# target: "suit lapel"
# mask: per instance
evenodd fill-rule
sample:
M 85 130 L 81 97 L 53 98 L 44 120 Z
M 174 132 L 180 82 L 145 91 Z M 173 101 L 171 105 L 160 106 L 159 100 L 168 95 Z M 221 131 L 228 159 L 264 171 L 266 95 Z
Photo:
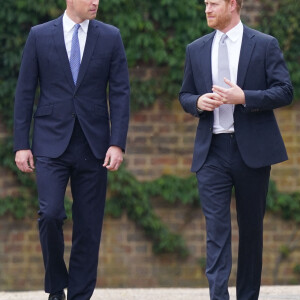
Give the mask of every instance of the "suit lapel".
M 71 71 L 68 57 L 65 45 L 64 37 L 62 20 L 62 16 L 58 18 L 54 24 L 53 31 L 53 37 L 59 58 L 60 58 L 61 64 L 62 67 L 66 76 L 68 82 L 72 88 L 74 88 L 74 84 Z
M 205 81 L 205 84 L 207 91 L 211 92 L 212 88 L 212 75 L 211 56 L 212 44 L 215 33 L 214 31 L 213 33 L 209 34 L 207 39 L 203 41 L 201 45 L 200 46 L 199 51 L 196 55 L 196 62 L 197 60 L 199 65 L 197 69 L 199 70 L 203 70 L 203 77 Z
M 242 88 L 243 88 L 244 83 L 248 67 L 254 47 L 255 47 L 255 36 L 254 31 L 253 31 L 246 26 L 244 26 L 244 30 L 241 48 L 239 62 L 237 78 L 237 85 Z
M 94 49 L 99 35 L 99 30 L 97 30 L 98 25 L 95 21 L 91 20 L 89 23 L 88 31 L 87 36 L 85 47 L 81 63 L 76 86 L 76 90 L 77 90 L 81 83 L 87 70 Z
M 203 56 L 202 63 L 204 67 L 204 70 L 207 70 L 207 76 L 205 76 L 205 81 L 207 90 L 210 91 L 211 91 L 212 87 L 212 73 L 211 56 L 212 44 L 214 35 L 213 35 L 210 40 L 205 43 L 203 50 Z

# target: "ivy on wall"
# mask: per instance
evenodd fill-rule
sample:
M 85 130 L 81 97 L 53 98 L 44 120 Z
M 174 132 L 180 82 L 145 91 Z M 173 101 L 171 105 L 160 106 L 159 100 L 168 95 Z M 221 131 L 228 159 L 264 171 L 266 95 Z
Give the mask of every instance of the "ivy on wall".
M 204 4 L 196 0 L 154 0 L 150 1 L 120 0 L 101 0 L 99 6 L 98 19 L 116 26 L 120 28 L 126 51 L 129 66 L 133 74 L 135 70 L 140 68 L 155 67 L 165 68 L 163 74 L 159 74 L 154 78 L 142 78 L 138 76 L 131 75 L 132 107 L 147 107 L 162 95 L 164 99 L 174 99 L 178 93 L 181 84 L 186 45 L 196 38 L 208 32 L 204 14 Z M 31 27 L 55 18 L 62 14 L 65 8 L 65 0 L 37 0 L 33 1 L 27 0 L 16 0 L 2 2 L 0 13 L 0 40 L 1 44 L 0 53 L 0 112 L 5 122 L 11 129 L 12 123 L 12 111 L 14 94 L 23 47 Z
M 138 76 L 131 77 L 132 100 L 133 106 L 149 106 L 161 95 L 174 97 L 178 91 L 181 79 L 184 60 L 185 47 L 188 42 L 205 33 L 208 29 L 203 20 L 199 20 L 199 15 L 203 15 L 203 3 L 199 4 L 197 0 L 179 1 L 164 1 L 104 0 L 100 2 L 98 19 L 116 26 L 120 28 L 127 54 L 128 64 L 133 71 L 140 68 L 159 67 L 165 70 L 163 77 L 160 73 L 156 78 L 142 78 Z M 12 132 L 12 117 L 14 93 L 19 69 L 22 51 L 30 29 L 34 25 L 53 19 L 62 14 L 65 8 L 65 0 L 38 0 L 34 1 L 24 0 L 16 0 L 3 3 L 0 13 L 0 41 L 2 45 L 0 49 L 0 114 L 9 131 Z M 181 237 L 172 233 L 168 229 L 154 213 L 149 202 L 149 195 L 144 193 L 137 181 L 127 173 L 122 177 L 123 172 L 118 172 L 119 179 L 110 181 L 116 183 L 115 189 L 111 188 L 112 198 L 108 206 L 108 211 L 114 215 L 122 208 L 126 208 L 130 217 L 142 226 L 154 242 L 154 252 L 167 252 L 176 251 L 183 256 L 188 252 Z M 0 151 L 0 159 L 2 166 L 7 167 L 15 173 L 21 185 L 20 192 L 17 197 L 10 197 L 0 200 L 0 215 L 9 212 L 18 217 L 24 217 L 31 213 L 36 211 L 36 189 L 33 177 L 20 173 L 15 167 L 11 139 L 3 141 Z M 127 184 L 120 179 L 130 179 L 137 184 L 129 187 L 138 189 L 132 193 L 131 201 L 126 201 L 126 206 L 122 205 L 115 200 L 119 197 L 128 197 L 128 194 L 122 194 L 129 189 L 123 188 L 118 191 L 118 185 Z M 157 190 L 157 195 L 162 191 L 153 188 L 152 191 Z M 70 202 L 66 200 L 66 204 L 70 209 Z M 143 215 L 143 220 L 138 219 Z
M 167 100 L 176 98 L 181 84 L 183 72 L 186 45 L 195 39 L 209 32 L 204 13 L 204 2 L 196 0 L 155 0 L 149 1 L 143 0 L 139 1 L 133 0 L 101 0 L 99 6 L 98 19 L 116 26 L 120 28 L 125 47 L 131 74 L 132 101 L 133 107 L 146 107 L 152 104 L 156 99 L 161 98 Z M 0 41 L 2 46 L 0 50 L 0 113 L 11 127 L 11 116 L 14 94 L 22 50 L 31 27 L 36 24 L 48 21 L 61 15 L 65 8 L 65 0 L 38 0 L 34 1 L 24 0 L 5 1 L 1 6 L 0 17 Z M 299 66 L 300 54 L 300 27 L 299 0 L 287 0 L 277 1 L 267 0 L 261 2 L 262 6 L 259 29 L 277 37 L 282 48 L 290 71 L 295 90 L 295 100 L 300 97 L 300 70 Z M 160 74 L 156 74 L 155 78 L 140 77 L 135 75 L 136 70 L 150 67 L 165 70 Z
M 197 184 L 195 176 L 193 175 L 187 178 L 181 178 L 174 176 L 163 176 L 152 181 L 144 182 L 139 182 L 132 174 L 123 167 L 117 172 L 109 172 L 109 195 L 106 207 L 106 214 L 116 218 L 120 217 L 125 212 L 127 212 L 128 217 L 143 229 L 146 235 L 152 240 L 154 253 L 176 253 L 183 257 L 188 256 L 188 250 L 182 237 L 178 234 L 172 233 L 162 221 L 155 213 L 151 204 L 153 199 L 157 199 L 175 204 L 179 203 L 187 205 L 192 205 L 196 208 L 200 208 Z M 19 194 L 15 197 L 8 197 L 0 199 L 0 216 L 9 213 L 18 218 L 23 218 L 30 215 L 34 215 L 38 208 L 36 186 L 34 178 L 20 172 L 16 168 L 12 152 L 7 156 L 7 152 L 11 147 L 11 142 L 7 142 L 0 147 L 0 160 L 3 164 L 3 166 L 13 171 L 16 175 L 21 187 Z M 298 192 L 289 194 L 278 192 L 275 184 L 271 180 L 267 200 L 267 209 L 279 215 L 286 220 L 293 220 L 300 224 L 300 196 Z M 67 215 L 71 218 L 71 201 L 66 199 L 65 204 Z
M 265 0 L 261 2 L 262 7 L 261 12 L 261 16 L 259 24 L 259 30 L 271 35 L 275 36 L 278 40 L 285 57 L 286 62 L 289 70 L 294 88 L 294 99 L 299 101 L 300 97 L 300 46 L 300 13 L 299 15 L 300 7 L 300 2 L 297 0 L 282 0 L 278 1 L 270 0 Z
M 120 28 L 126 50 L 129 65 L 133 75 L 131 76 L 132 102 L 136 107 L 146 107 L 152 104 L 157 98 L 172 99 L 176 97 L 181 84 L 186 45 L 193 40 L 209 32 L 205 19 L 203 2 L 196 0 L 139 0 L 101 0 L 98 18 Z M 106 212 L 116 218 L 126 211 L 130 219 L 140 225 L 153 242 L 153 249 L 156 253 L 167 252 L 175 252 L 184 257 L 188 253 L 185 243 L 180 235 L 172 233 L 155 213 L 151 205 L 151 199 L 156 198 L 171 202 L 182 202 L 189 205 L 198 205 L 197 185 L 194 176 L 184 179 L 171 176 L 166 176 L 150 182 L 142 183 L 137 180 L 123 167 L 118 173 L 110 173 L 109 199 Z M 65 0 L 16 0 L 2 2 L 0 13 L 0 82 L 0 116 L 10 132 L 12 132 L 12 122 L 13 100 L 22 51 L 31 26 L 53 19 L 62 14 L 65 8 Z M 299 67 L 299 11 L 297 1 L 281 0 L 276 9 L 263 10 L 261 29 L 276 36 L 285 52 L 286 60 L 291 71 L 296 94 L 299 95 L 300 80 Z M 35 213 L 37 209 L 36 189 L 33 177 L 18 172 L 14 163 L 11 137 L 0 144 L 0 164 L 9 169 L 16 175 L 21 187 L 17 196 L 0 199 L 0 215 L 10 213 L 19 218 Z M 300 193 L 285 194 L 277 192 L 275 183 L 271 183 L 268 198 L 268 209 L 281 215 L 286 219 L 291 219 L 300 222 Z M 153 78 L 136 76 L 138 70 L 149 67 L 159 68 L 164 71 Z M 71 202 L 66 199 L 66 206 L 70 216 Z
M 149 182 L 141 183 L 123 167 L 117 172 L 109 172 L 109 198 L 106 205 L 106 214 L 116 218 L 121 216 L 125 210 L 129 218 L 142 228 L 147 236 L 153 240 L 153 253 L 176 253 L 182 257 L 188 256 L 188 251 L 183 238 L 179 235 L 171 232 L 169 229 L 155 213 L 151 204 L 151 199 L 156 198 L 172 203 L 181 202 L 187 204 L 199 205 L 196 181 L 194 177 L 183 179 L 173 176 L 164 176 L 156 180 Z M 9 213 L 17 218 L 34 217 L 38 211 L 37 191 L 34 177 L 29 174 L 24 174 L 18 170 L 14 163 L 14 156 L 11 150 L 8 156 L 7 151 L 11 149 L 11 140 L 8 140 L 0 146 L 0 159 L 2 166 L 10 170 L 14 173 L 21 187 L 17 196 L 0 198 L 0 216 Z M 65 207 L 68 218 L 71 218 L 72 203 L 69 199 L 65 199 Z
M 125 46 L 129 67 L 133 69 L 140 67 L 144 68 L 151 67 L 157 67 L 164 68 L 163 74 L 157 74 L 155 78 L 131 78 L 132 88 L 132 102 L 134 106 L 143 107 L 151 105 L 156 99 L 161 98 L 168 100 L 176 98 L 180 88 L 183 72 L 186 45 L 195 39 L 211 31 L 207 26 L 204 11 L 204 1 L 192 0 L 156 0 L 146 1 L 124 0 L 103 0 L 100 6 L 100 19 L 117 26 L 121 31 Z

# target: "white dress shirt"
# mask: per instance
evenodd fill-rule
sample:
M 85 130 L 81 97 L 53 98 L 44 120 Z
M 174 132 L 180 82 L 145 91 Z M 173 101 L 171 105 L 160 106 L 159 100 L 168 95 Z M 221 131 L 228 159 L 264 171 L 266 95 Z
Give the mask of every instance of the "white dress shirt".
M 230 81 L 236 84 L 237 80 L 237 76 L 239 60 L 242 41 L 243 33 L 243 24 L 241 22 L 225 34 L 229 37 L 225 41 L 227 46 L 230 72 Z M 212 45 L 211 63 L 212 67 L 212 78 L 213 84 L 216 84 L 218 79 L 218 54 L 219 42 L 221 37 L 224 33 L 218 30 L 217 29 Z M 219 123 L 219 108 L 214 109 L 214 117 L 213 132 L 214 134 L 223 133 L 230 133 L 234 132 L 234 124 L 229 129 L 225 130 Z
M 65 12 L 63 16 L 63 27 L 65 44 L 68 57 L 70 59 L 71 48 L 73 32 L 74 32 L 74 26 L 77 24 L 72 20 L 71 20 Z M 81 61 L 83 56 L 86 41 L 89 23 L 89 20 L 86 20 L 79 24 L 81 25 L 78 31 L 78 36 L 80 47 L 80 53 Z

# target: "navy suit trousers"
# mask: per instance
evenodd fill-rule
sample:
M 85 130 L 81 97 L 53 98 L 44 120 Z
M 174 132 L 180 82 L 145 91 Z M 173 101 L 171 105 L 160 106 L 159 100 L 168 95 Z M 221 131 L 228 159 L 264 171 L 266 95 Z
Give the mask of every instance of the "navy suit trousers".
M 45 292 L 54 293 L 68 287 L 68 300 L 87 300 L 91 297 L 96 284 L 99 249 L 105 204 L 107 180 L 107 169 L 102 167 L 103 161 L 95 158 L 81 129 L 77 119 L 70 142 L 64 153 L 59 158 L 36 157 L 36 174 L 40 209 L 39 214 L 39 220 L 40 240 L 43 254 L 45 269 Z M 70 179 L 73 200 L 72 209 L 73 222 L 72 245 L 68 271 L 64 259 L 64 249 L 63 222 L 66 217 L 64 205 L 65 190 Z
M 271 166 L 254 169 L 247 166 L 242 160 L 234 134 L 218 134 L 213 136 L 208 156 L 203 166 L 197 173 L 200 200 L 206 221 L 207 241 L 207 258 L 206 273 L 209 283 L 211 300 L 229 300 L 228 283 L 232 265 L 231 240 L 231 222 L 230 205 L 233 186 L 235 192 L 237 216 L 239 231 L 239 245 L 237 279 L 237 300 L 257 300 L 259 295 L 262 265 L 263 233 L 263 223 Z

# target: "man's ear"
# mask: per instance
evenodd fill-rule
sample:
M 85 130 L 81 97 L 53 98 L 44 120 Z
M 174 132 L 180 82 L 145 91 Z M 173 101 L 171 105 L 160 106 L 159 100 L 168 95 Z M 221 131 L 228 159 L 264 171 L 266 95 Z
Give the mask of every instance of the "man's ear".
M 230 0 L 231 12 L 235 11 L 237 9 L 237 5 L 236 0 Z

